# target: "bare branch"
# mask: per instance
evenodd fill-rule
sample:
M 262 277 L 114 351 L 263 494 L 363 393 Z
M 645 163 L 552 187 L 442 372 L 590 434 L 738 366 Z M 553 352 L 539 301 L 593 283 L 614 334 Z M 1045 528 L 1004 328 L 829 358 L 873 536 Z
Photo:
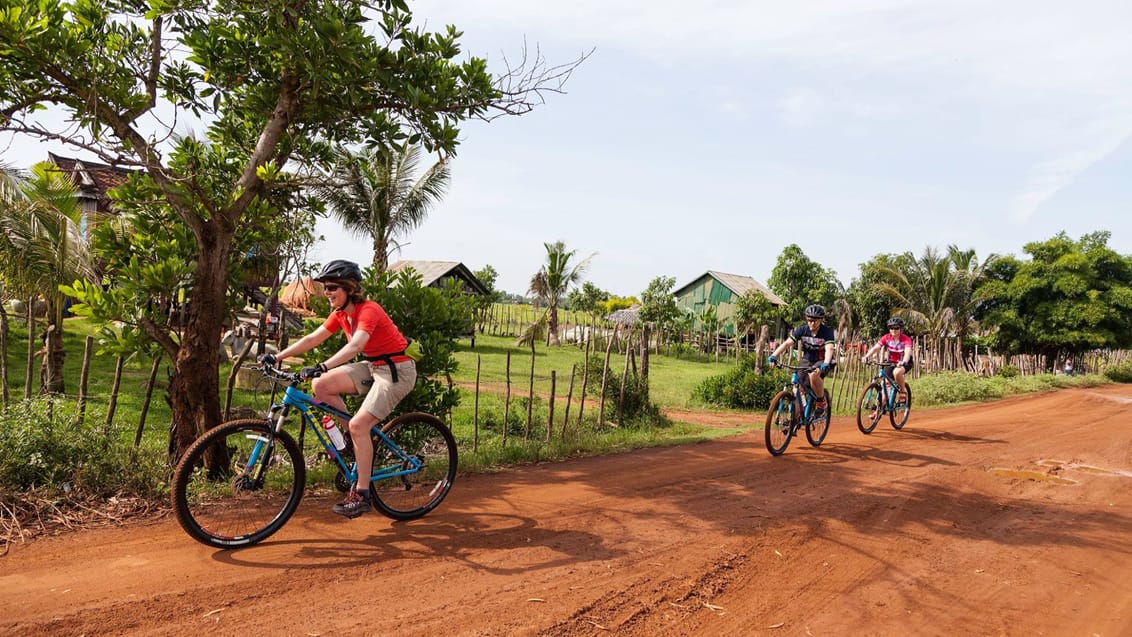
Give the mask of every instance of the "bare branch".
M 482 121 L 490 121 L 506 115 L 522 115 L 545 103 L 548 94 L 565 94 L 564 87 L 574 71 L 593 54 L 595 48 L 583 54 L 576 59 L 566 63 L 549 67 L 537 44 L 532 58 L 524 40 L 521 61 L 514 67 L 504 54 L 505 72 L 495 77 L 493 84 L 501 97 L 486 106 L 493 111 L 479 116 Z

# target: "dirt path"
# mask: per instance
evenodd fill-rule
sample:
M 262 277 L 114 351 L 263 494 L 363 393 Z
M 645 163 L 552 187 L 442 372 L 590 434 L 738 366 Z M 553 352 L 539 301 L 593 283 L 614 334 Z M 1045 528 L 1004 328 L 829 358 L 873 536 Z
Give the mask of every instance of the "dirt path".
M 169 519 L 143 526 L 82 532 L 16 546 L 0 562 L 0 634 L 293 635 L 752 635 L 797 636 L 890 635 L 1065 635 L 1115 637 L 1132 633 L 1132 386 L 1113 386 L 1015 398 L 981 406 L 917 413 L 901 433 L 883 423 L 872 436 L 861 436 L 848 418 L 838 418 L 820 450 L 796 439 L 782 458 L 768 456 L 759 431 L 702 444 L 514 469 L 494 475 L 463 477 L 441 509 L 422 520 L 396 524 L 375 514 L 355 521 L 333 519 L 327 500 L 307 499 L 289 525 L 264 545 L 222 553 L 194 543 Z

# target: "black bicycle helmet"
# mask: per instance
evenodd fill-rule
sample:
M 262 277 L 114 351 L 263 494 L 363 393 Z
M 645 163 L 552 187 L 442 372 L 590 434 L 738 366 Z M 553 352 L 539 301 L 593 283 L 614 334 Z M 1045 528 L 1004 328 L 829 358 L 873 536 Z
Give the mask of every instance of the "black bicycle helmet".
M 810 319 L 824 319 L 826 316 L 826 310 L 821 304 L 812 304 L 807 307 L 804 312 L 805 318 Z
M 321 271 L 313 280 L 323 282 L 329 280 L 339 280 L 348 279 L 360 282 L 363 279 L 361 270 L 358 264 L 354 262 L 345 260 L 332 260 L 323 267 Z
M 903 329 L 905 326 L 905 320 L 900 317 L 893 317 L 888 320 L 886 325 L 888 329 L 895 328 L 899 328 Z

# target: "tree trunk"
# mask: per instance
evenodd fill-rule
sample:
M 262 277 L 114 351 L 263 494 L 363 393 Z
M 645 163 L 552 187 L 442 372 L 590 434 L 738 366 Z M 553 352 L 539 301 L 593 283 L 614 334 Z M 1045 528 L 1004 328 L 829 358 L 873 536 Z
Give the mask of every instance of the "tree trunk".
M 640 351 L 641 359 L 639 385 L 647 403 L 649 384 L 649 343 L 651 339 L 651 325 L 644 322 L 642 330 L 642 337 Z
M 165 338 L 163 345 L 174 361 L 174 372 L 170 382 L 167 399 L 172 411 L 172 420 L 169 433 L 169 464 L 174 467 L 184 452 L 199 435 L 220 423 L 219 350 L 226 304 L 228 260 L 233 234 L 232 227 L 220 228 L 215 218 L 210 225 L 206 225 L 197 240 L 201 247 L 198 266 L 194 272 L 191 302 L 180 310 L 187 313 L 184 330 L 179 346 Z
M 556 304 L 551 304 L 548 308 L 547 317 L 548 315 L 548 345 L 554 347 L 560 346 L 560 343 L 558 333 L 558 324 L 559 326 L 557 306 Z
M 34 313 L 35 297 L 33 296 L 28 299 L 26 315 L 27 321 L 27 354 L 26 361 L 24 395 L 25 400 L 30 400 L 32 395 L 32 387 L 35 353 L 35 317 Z
M 8 358 L 9 319 L 2 302 L 0 302 L 0 389 L 0 395 L 4 409 L 8 406 L 10 399 L 10 388 Z
M 47 335 L 45 343 L 44 364 L 45 373 L 44 384 L 44 391 L 48 393 L 65 394 L 65 381 L 63 371 L 65 360 L 65 353 L 63 341 L 63 313 L 61 304 L 58 299 L 48 298 L 47 303 L 47 316 L 53 317 L 47 331 Z

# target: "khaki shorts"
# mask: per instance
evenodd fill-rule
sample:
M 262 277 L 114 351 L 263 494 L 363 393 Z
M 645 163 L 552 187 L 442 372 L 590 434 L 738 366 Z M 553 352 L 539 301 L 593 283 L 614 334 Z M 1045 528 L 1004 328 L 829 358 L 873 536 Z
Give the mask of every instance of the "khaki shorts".
M 356 394 L 366 394 L 361 408 L 373 415 L 380 420 L 384 420 L 404 397 L 414 388 L 417 375 L 414 360 L 396 363 L 398 374 L 398 382 L 394 383 L 388 365 L 374 365 L 369 362 L 359 362 L 348 364 L 347 371 L 354 383 Z

